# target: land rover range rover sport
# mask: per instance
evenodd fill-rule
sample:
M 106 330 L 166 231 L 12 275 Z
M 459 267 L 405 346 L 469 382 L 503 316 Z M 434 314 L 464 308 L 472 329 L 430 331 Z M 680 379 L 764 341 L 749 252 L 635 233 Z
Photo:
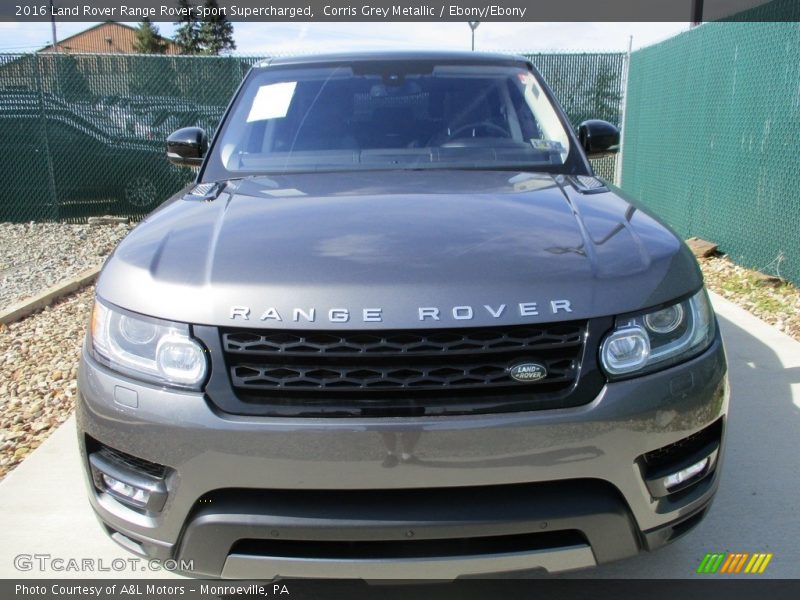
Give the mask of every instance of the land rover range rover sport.
M 410 53 L 274 59 L 254 66 L 236 94 L 211 142 L 200 128 L 179 129 L 166 143 L 169 160 L 199 167 L 196 180 L 142 221 L 118 246 L 100 275 L 91 323 L 80 364 L 78 424 L 91 504 L 111 537 L 141 556 L 189 560 L 194 575 L 245 578 L 284 576 L 384 578 L 447 578 L 533 569 L 556 571 L 587 567 L 658 548 L 690 530 L 706 514 L 719 481 L 728 399 L 725 355 L 695 258 L 675 233 L 618 189 L 595 176 L 587 158 L 616 151 L 618 128 L 601 120 L 583 122 L 575 132 L 541 77 L 525 58 L 499 55 Z

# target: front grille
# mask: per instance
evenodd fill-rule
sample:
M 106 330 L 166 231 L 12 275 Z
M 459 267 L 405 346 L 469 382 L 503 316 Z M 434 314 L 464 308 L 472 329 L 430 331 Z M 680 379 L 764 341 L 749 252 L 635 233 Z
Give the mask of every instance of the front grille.
M 269 414 L 369 415 L 458 413 L 485 412 L 555 406 L 574 390 L 581 374 L 588 331 L 587 320 L 551 324 L 482 328 L 419 330 L 395 330 L 364 332 L 220 329 L 218 338 L 229 384 L 240 401 L 249 406 L 270 407 Z M 520 362 L 534 362 L 545 366 L 548 375 L 537 382 L 519 382 L 510 377 L 509 368 Z M 218 379 L 207 388 L 213 401 L 215 388 L 221 393 Z M 502 408 L 510 401 L 518 401 L 518 406 Z
M 474 364 L 449 361 L 433 368 L 428 364 L 411 363 L 399 369 L 397 365 L 382 366 L 374 365 L 370 369 L 357 366 L 299 367 L 243 365 L 231 368 L 233 384 L 236 389 L 288 389 L 311 390 L 334 389 L 339 390 L 384 389 L 417 389 L 434 390 L 444 388 L 452 389 L 467 388 L 479 385 L 518 385 L 508 375 L 507 362 L 491 363 L 485 362 Z M 549 374 L 549 383 L 571 383 L 575 379 L 576 362 L 569 358 L 544 361 Z
M 434 558 L 491 555 L 515 552 L 543 551 L 587 544 L 586 537 L 576 529 L 555 531 L 540 531 L 532 533 L 489 536 L 442 538 L 433 539 L 357 540 L 330 541 L 244 539 L 237 541 L 229 553 L 256 556 L 305 558 L 313 560 L 360 559 L 369 560 L 382 559 L 386 560 L 430 557 Z
M 348 356 L 361 356 L 369 354 L 422 355 L 489 353 L 531 349 L 551 349 L 581 343 L 586 323 L 564 323 L 550 326 L 466 329 L 460 330 L 408 331 L 392 331 L 384 333 L 323 333 L 309 332 L 299 333 L 283 331 L 258 332 L 234 330 L 223 333 L 224 348 L 226 352 L 249 355 L 297 355 L 314 354 Z

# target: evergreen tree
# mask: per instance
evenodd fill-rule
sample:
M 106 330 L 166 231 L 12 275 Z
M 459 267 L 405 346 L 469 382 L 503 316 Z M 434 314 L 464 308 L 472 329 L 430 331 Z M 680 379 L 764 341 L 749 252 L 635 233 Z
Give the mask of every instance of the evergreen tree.
M 140 24 L 135 33 L 134 47 L 134 51 L 138 53 L 149 54 L 161 54 L 165 53 L 167 46 L 166 42 L 159 34 L 158 28 L 151 23 L 149 18 L 145 17 Z
M 181 16 L 179 21 L 174 24 L 178 25 L 175 35 L 175 43 L 179 46 L 181 53 L 191 55 L 201 53 L 200 30 L 200 24 L 194 12 L 189 10 L 193 7 L 188 0 L 179 0 L 178 4 L 181 10 Z
M 217 55 L 223 52 L 234 50 L 236 47 L 233 37 L 233 26 L 224 15 L 215 15 L 218 11 L 218 7 L 217 0 L 205 0 L 204 7 L 207 9 L 206 14 L 212 15 L 205 18 L 200 26 L 199 36 L 203 54 Z
M 620 104 L 622 97 L 620 90 L 619 73 L 608 64 L 603 64 L 599 68 L 594 81 L 594 86 L 590 93 L 590 102 L 592 106 L 592 114 L 591 118 L 597 118 L 614 122 L 619 119 L 620 109 Z

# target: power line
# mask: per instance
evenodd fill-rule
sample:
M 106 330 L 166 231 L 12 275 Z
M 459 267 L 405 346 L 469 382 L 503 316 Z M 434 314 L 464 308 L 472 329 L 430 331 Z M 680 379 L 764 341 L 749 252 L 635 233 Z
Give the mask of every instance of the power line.
M 39 49 L 48 44 L 42 43 L 44 44 L 39 44 L 20 46 L 0 46 L 0 51 L 9 50 Z

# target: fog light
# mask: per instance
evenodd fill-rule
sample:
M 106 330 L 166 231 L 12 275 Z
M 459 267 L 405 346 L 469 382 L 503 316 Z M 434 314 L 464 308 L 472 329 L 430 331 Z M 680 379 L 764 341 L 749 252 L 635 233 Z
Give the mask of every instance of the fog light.
M 710 463 L 711 457 L 705 457 L 704 459 L 670 475 L 664 479 L 664 486 L 668 491 L 706 471 Z
M 121 460 L 107 456 L 102 451 L 90 453 L 89 458 L 93 482 L 97 490 L 107 494 L 119 502 L 135 509 L 151 513 L 160 511 L 164 506 L 168 494 L 165 475 L 158 476 L 138 470 L 130 462 L 138 460 L 133 457 L 126 463 Z M 146 462 L 140 459 L 140 463 Z
M 146 506 L 150 498 L 150 491 L 136 487 L 118 480 L 104 473 L 103 472 L 102 478 L 108 492 L 124 501 L 133 503 L 141 507 Z
M 653 498 L 662 498 L 692 486 L 704 479 L 714 470 L 718 455 L 719 445 L 709 446 L 693 454 L 682 461 L 664 465 L 648 473 L 645 477 L 645 482 Z

